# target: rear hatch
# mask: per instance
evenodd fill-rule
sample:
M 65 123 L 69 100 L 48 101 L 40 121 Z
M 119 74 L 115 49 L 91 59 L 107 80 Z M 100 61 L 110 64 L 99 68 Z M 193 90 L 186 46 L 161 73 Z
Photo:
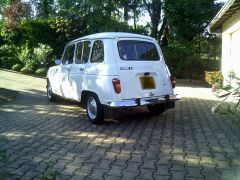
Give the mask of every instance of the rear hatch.
M 119 58 L 118 62 L 120 82 L 121 82 L 121 93 L 122 99 L 143 98 L 153 98 L 159 96 L 173 94 L 173 92 L 170 80 L 169 73 L 165 64 L 159 48 L 152 42 L 144 40 L 128 39 L 119 39 L 117 43 Z

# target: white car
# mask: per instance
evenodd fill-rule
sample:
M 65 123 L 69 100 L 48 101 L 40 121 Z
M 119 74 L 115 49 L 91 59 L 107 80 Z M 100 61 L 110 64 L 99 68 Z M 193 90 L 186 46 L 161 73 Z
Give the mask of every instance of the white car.
M 176 100 L 179 100 L 174 93 L 173 89 L 175 85 L 175 79 L 171 77 L 170 73 L 164 59 L 160 48 L 156 40 L 150 37 L 142 35 L 127 33 L 98 33 L 74 40 L 68 43 L 65 47 L 61 60 L 55 60 L 57 65 L 50 68 L 47 75 L 47 96 L 50 101 L 55 101 L 57 95 L 69 99 L 76 100 L 86 106 L 86 111 L 89 119 L 92 123 L 99 124 L 104 121 L 104 107 L 121 108 L 125 107 L 146 106 L 153 114 L 161 114 L 167 109 L 174 108 Z

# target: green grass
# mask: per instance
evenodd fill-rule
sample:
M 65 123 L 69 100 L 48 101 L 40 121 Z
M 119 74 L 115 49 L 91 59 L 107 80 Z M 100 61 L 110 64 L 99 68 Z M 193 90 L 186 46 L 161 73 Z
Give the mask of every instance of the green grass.
M 0 88 L 0 103 L 2 103 L 9 102 L 13 100 L 17 97 L 18 93 L 17 91 L 7 89 L 3 88 Z

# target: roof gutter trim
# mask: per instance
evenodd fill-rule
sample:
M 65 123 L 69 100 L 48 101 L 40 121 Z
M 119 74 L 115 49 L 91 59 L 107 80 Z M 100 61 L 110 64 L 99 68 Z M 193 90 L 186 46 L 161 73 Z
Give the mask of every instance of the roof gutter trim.
M 207 28 L 208 32 L 211 33 L 220 33 L 218 32 L 217 32 L 212 29 L 213 27 L 221 18 L 232 5 L 234 4 L 235 0 L 229 0 L 229 1 L 225 3 L 225 4 L 221 9 L 210 23 Z

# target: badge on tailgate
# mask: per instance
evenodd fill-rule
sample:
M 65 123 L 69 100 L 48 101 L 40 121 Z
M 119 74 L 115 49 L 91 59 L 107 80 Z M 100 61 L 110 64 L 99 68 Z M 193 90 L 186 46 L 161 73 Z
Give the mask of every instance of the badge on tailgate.
M 154 79 L 152 76 L 141 76 L 140 79 L 142 89 L 156 89 L 156 87 Z

